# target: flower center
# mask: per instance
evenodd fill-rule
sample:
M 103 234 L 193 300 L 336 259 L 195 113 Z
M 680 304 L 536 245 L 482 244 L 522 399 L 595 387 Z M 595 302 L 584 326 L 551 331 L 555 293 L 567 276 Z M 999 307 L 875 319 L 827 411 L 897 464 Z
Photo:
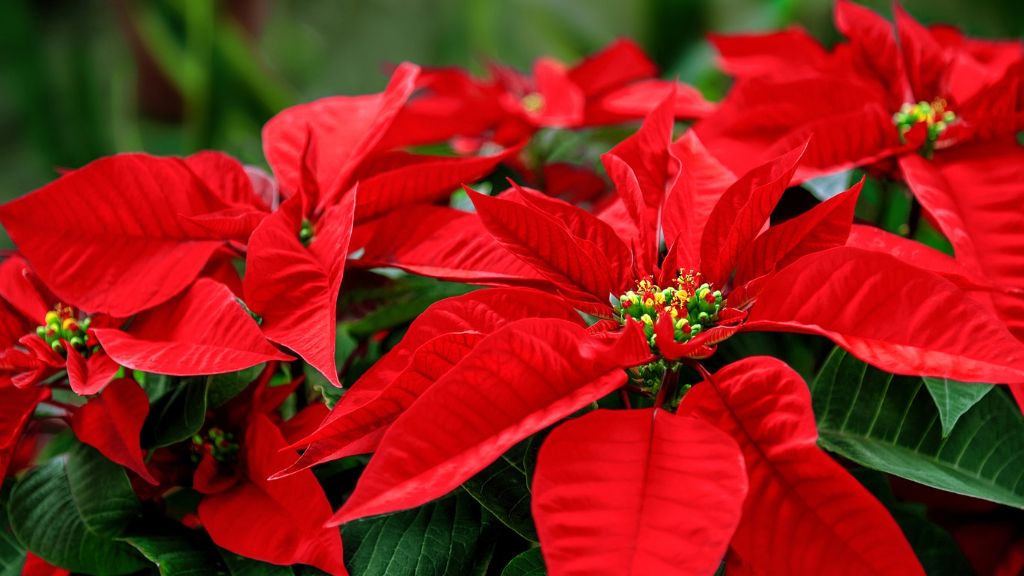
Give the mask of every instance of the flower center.
M 521 104 L 526 112 L 531 113 L 531 114 L 541 112 L 545 105 L 544 97 L 539 93 L 535 92 L 531 92 L 522 97 Z
M 307 219 L 303 219 L 298 236 L 302 245 L 308 247 L 313 240 L 314 234 L 313 224 Z
M 87 317 L 79 319 L 75 311 L 72 307 L 58 303 L 53 310 L 46 313 L 43 325 L 37 327 L 36 332 L 54 351 L 66 357 L 68 347 L 73 348 L 86 357 L 99 349 L 98 343 L 90 327 L 91 318 Z
M 211 456 L 219 463 L 230 464 L 234 462 L 240 450 L 240 445 L 236 440 L 234 434 L 217 427 L 211 427 L 206 432 L 205 436 L 198 433 L 192 436 L 193 452 L 193 460 L 197 462 L 202 459 L 202 454 L 208 450 Z
M 915 104 L 904 103 L 899 111 L 894 114 L 892 120 L 894 125 L 898 128 L 901 139 L 905 141 L 906 135 L 917 125 L 924 124 L 927 130 L 925 146 L 926 151 L 930 151 L 936 142 L 949 125 L 957 119 L 956 114 L 952 111 L 947 109 L 945 100 L 938 99 L 932 102 L 921 101 Z
M 635 289 L 627 292 L 619 297 L 616 309 L 620 323 L 624 325 L 629 318 L 642 322 L 645 333 L 653 349 L 655 345 L 654 338 L 655 327 L 662 316 L 667 314 L 671 317 L 674 327 L 674 337 L 677 342 L 684 343 L 715 324 L 718 318 L 718 314 L 725 304 L 721 291 L 715 290 L 713 286 L 704 282 L 700 272 L 680 270 L 673 285 L 663 288 L 654 284 L 650 278 L 638 281 Z

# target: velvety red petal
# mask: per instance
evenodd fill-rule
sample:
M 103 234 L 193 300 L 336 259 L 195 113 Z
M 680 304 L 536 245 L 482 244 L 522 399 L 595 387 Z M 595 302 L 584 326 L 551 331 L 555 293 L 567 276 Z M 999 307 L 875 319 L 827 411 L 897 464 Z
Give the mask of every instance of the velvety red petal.
M 862 360 L 892 373 L 940 377 L 969 382 L 1024 383 L 1024 345 L 1008 332 L 1002 321 L 953 283 L 939 276 L 882 254 L 842 246 L 806 256 L 778 273 L 767 282 L 753 306 L 744 329 L 793 331 L 826 336 Z
M 316 140 L 315 157 L 310 164 L 315 167 L 314 179 L 323 196 L 320 201 L 324 207 L 331 205 L 352 185 L 350 178 L 359 165 L 381 142 L 395 118 L 414 90 L 419 67 L 404 62 L 396 68 L 388 85 L 384 92 L 370 95 L 330 97 L 286 109 L 268 121 L 263 130 L 264 153 L 281 187 L 290 195 L 302 189 L 304 158 L 308 142 L 311 138 Z
M 0 221 L 39 277 L 64 302 L 86 310 L 125 317 L 167 301 L 191 284 L 223 241 L 217 234 L 190 224 L 187 218 L 218 212 L 228 206 L 208 189 L 179 158 L 157 158 L 141 154 L 125 154 L 100 159 L 0 208 Z
M 166 304 L 137 316 L 126 330 L 111 328 L 95 328 L 94 332 L 104 352 L 124 367 L 146 372 L 181 376 L 214 374 L 238 371 L 267 361 L 292 359 L 277 350 L 266 341 L 256 323 L 226 287 L 212 280 L 203 278 L 197 281 L 189 290 Z
M 537 272 L 550 280 L 558 290 L 567 296 L 602 304 L 607 302 L 608 296 L 617 285 L 616 278 L 620 271 L 612 270 L 607 258 L 593 242 L 575 236 L 563 223 L 535 208 L 506 199 L 486 196 L 473 192 L 468 193 L 485 228 L 504 248 L 535 268 Z
M 281 480 L 267 481 L 267 477 L 290 463 L 294 456 L 282 451 L 287 445 L 280 432 L 266 416 L 254 413 L 243 446 L 248 480 L 225 492 L 203 497 L 198 510 L 200 520 L 214 542 L 219 546 L 237 554 L 278 565 L 308 564 L 335 576 L 347 574 L 344 566 L 340 529 L 323 527 L 331 515 L 331 508 L 318 482 L 311 472 L 305 471 Z
M 539 273 L 535 268 L 507 250 L 489 233 L 477 215 L 469 212 L 436 206 L 418 206 L 399 209 L 376 222 L 364 251 L 353 264 L 369 267 L 395 267 L 417 274 L 452 281 L 476 284 L 550 287 L 550 281 Z M 361 225 L 357 232 L 366 227 Z
M 375 397 L 354 410 L 344 410 L 344 417 L 333 418 L 314 432 L 316 440 L 305 449 L 300 459 L 286 469 L 277 473 L 274 477 L 283 477 L 318 464 L 374 450 L 389 426 L 431 386 L 441 378 L 483 339 L 484 335 L 474 332 L 455 332 L 440 335 L 420 346 L 413 354 L 406 369 L 401 373 Z
M 686 575 L 714 573 L 721 562 L 739 519 L 748 484 L 741 451 L 731 437 L 702 421 L 652 409 L 618 411 L 598 410 L 558 426 L 545 440 L 539 454 L 532 486 L 532 506 L 547 570 L 550 574 L 631 575 Z
M 93 354 L 88 358 L 84 358 L 75 348 L 68 348 L 66 365 L 69 383 L 73 391 L 77 394 L 84 396 L 96 394 L 103 390 L 119 370 L 121 366 L 102 350 Z
M 846 244 L 854 217 L 854 211 L 864 179 L 850 189 L 835 196 L 800 215 L 780 224 L 772 226 L 753 241 L 739 259 L 734 282 L 737 286 L 786 266 L 804 255 Z
M 701 418 L 732 437 L 741 447 L 749 476 L 749 493 L 731 546 L 751 571 L 761 574 L 925 574 L 902 532 L 885 508 L 845 470 L 816 446 L 817 434 L 808 388 L 800 376 L 781 361 L 767 357 L 751 357 L 727 366 L 686 393 L 678 413 Z
M 72 430 L 80 441 L 95 448 L 108 459 L 131 470 L 153 485 L 159 484 L 146 467 L 143 452 L 140 446 L 140 434 L 149 409 L 148 398 L 140 386 L 131 378 L 121 378 L 112 382 L 97 396 L 91 399 L 76 411 L 71 421 Z
M 267 338 L 294 351 L 336 386 L 340 386 L 335 363 L 335 333 L 337 300 L 348 254 L 353 222 L 355 192 L 350 192 L 341 203 L 330 207 L 313 225 L 313 238 L 307 247 L 298 239 L 303 217 L 298 211 L 300 198 L 289 199 L 280 210 L 267 218 L 253 234 L 248 250 L 244 288 L 247 304 L 264 319 L 261 326 Z
M 701 259 L 700 270 L 708 281 L 723 284 L 729 277 L 740 257 L 766 224 L 771 213 L 787 187 L 806 148 L 805 145 L 793 149 L 780 157 L 745 174 L 724 192 L 712 210 L 705 225 L 700 249 Z
M 517 442 L 616 389 L 626 381 L 625 367 L 640 364 L 651 358 L 647 343 L 640 329 L 628 329 L 615 339 L 597 338 L 576 324 L 553 319 L 529 319 L 515 322 L 491 334 L 425 392 L 391 425 L 349 499 L 331 522 L 341 523 L 367 516 L 414 507 L 445 494 L 482 469 Z

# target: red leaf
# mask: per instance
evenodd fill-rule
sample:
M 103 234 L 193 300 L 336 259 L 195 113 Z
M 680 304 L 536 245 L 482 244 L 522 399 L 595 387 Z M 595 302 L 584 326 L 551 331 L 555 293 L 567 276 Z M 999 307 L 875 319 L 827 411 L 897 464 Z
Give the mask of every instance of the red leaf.
M 745 34 L 727 35 L 709 34 L 708 39 L 718 52 L 718 63 L 724 72 L 732 76 L 743 78 L 757 77 L 762 78 L 770 76 L 789 78 L 812 73 L 824 65 L 828 54 L 818 41 L 801 28 L 790 28 L 785 30 L 760 34 Z
M 1011 335 L 997 317 L 948 280 L 885 255 L 847 247 L 840 247 L 806 256 L 778 273 L 768 281 L 751 309 L 745 330 L 767 329 L 824 335 L 863 360 L 892 373 L 940 377 L 969 382 L 1024 382 L 1024 346 Z
M 474 332 L 453 332 L 440 335 L 418 347 L 410 359 L 407 368 L 372 399 L 353 410 L 342 410 L 344 417 L 333 418 L 314 432 L 316 440 L 309 445 L 298 460 L 288 468 L 275 474 L 274 478 L 283 477 L 318 464 L 374 450 L 390 425 L 431 386 L 454 366 L 483 339 L 484 335 Z
M 139 385 L 131 378 L 120 378 L 111 383 L 104 391 L 76 411 L 71 421 L 72 430 L 80 441 L 95 448 L 108 459 L 131 470 L 153 485 L 159 483 L 147 469 L 140 444 L 140 434 L 149 409 L 148 398 Z
M 0 404 L 3 408 L 0 412 L 0 482 L 5 478 L 10 464 L 15 457 L 15 453 L 25 425 L 32 416 L 38 404 L 50 396 L 50 389 L 41 387 L 19 388 L 13 386 L 0 377 Z
M 115 361 L 111 359 L 109 355 L 102 351 L 92 354 L 87 360 L 76 349 L 68 347 L 67 352 L 67 358 L 66 367 L 70 386 L 75 393 L 84 396 L 92 395 L 102 391 L 120 369 L 120 365 Z
M 288 465 L 294 456 L 285 451 L 286 443 L 280 432 L 264 414 L 253 414 L 245 439 L 244 450 L 248 479 L 227 491 L 203 497 L 198 510 L 200 520 L 215 544 L 237 554 L 278 565 L 309 564 L 336 576 L 347 574 L 343 564 L 341 535 L 339 529 L 323 527 L 331 515 L 331 508 L 319 484 L 311 472 L 304 471 L 284 479 L 272 481 L 265 480 L 272 473 Z
M 479 284 L 549 287 L 551 283 L 534 268 L 504 248 L 486 229 L 477 214 L 454 209 L 432 206 L 417 206 L 397 210 L 375 223 L 376 228 L 363 253 L 355 263 L 368 267 L 395 267 L 417 274 L 452 281 Z
M 731 436 L 742 449 L 749 478 L 749 494 L 744 506 L 742 518 L 731 545 L 745 564 L 758 574 L 924 574 L 902 532 L 885 508 L 838 464 L 816 446 L 817 434 L 808 388 L 799 375 L 782 362 L 770 357 L 752 357 L 733 363 L 687 392 L 678 413 L 701 418 Z
M 646 220 L 655 225 L 659 222 L 661 209 L 673 176 L 678 173 L 678 160 L 669 153 L 674 123 L 673 104 L 674 94 L 670 94 L 648 115 L 637 132 L 614 147 L 607 153 L 618 157 L 631 167 L 639 183 L 648 213 Z
M 997 287 L 1018 290 L 1024 288 L 1024 214 L 1020 209 L 1024 191 L 1024 149 L 1014 143 L 994 143 L 990 144 L 962 146 L 940 155 L 934 163 L 915 155 L 900 158 L 900 166 L 911 190 L 953 245 L 957 261 L 983 278 L 989 278 Z M 1018 338 L 1024 338 L 1024 296 L 1019 293 L 994 295 L 994 301 L 1005 323 Z
M 739 287 L 749 281 L 782 268 L 804 255 L 846 244 L 854 217 L 854 211 L 863 183 L 863 179 L 849 189 L 814 207 L 805 213 L 770 228 L 754 240 L 738 261 L 735 283 Z
M 586 211 L 565 201 L 545 195 L 537 191 L 523 188 L 513 183 L 513 188 L 501 194 L 500 198 L 512 200 L 533 208 L 551 217 L 565 226 L 575 239 L 582 241 L 586 245 L 592 245 L 602 253 L 608 260 L 616 287 L 621 287 L 634 280 L 633 267 L 634 269 L 633 255 L 630 249 L 610 225 Z
M 867 8 L 847 0 L 838 0 L 835 6 L 834 18 L 837 29 L 845 36 L 850 39 L 849 48 L 852 69 L 886 87 L 891 94 L 890 103 L 896 106 L 913 98 L 904 70 L 903 61 L 892 24 L 881 16 Z
M 729 277 L 739 258 L 765 225 L 772 211 L 787 187 L 806 148 L 805 145 L 794 149 L 776 159 L 745 174 L 724 192 L 710 214 L 705 226 L 700 249 L 701 259 L 700 270 L 708 281 L 723 284 Z
M 194 281 L 212 254 L 224 243 L 219 236 L 189 223 L 187 218 L 224 210 L 228 206 L 199 180 L 180 158 L 159 158 L 141 154 L 126 154 L 100 159 L 0 208 L 0 220 L 36 273 L 60 299 L 82 309 L 124 317 L 169 300 Z
M 299 212 L 301 198 L 295 197 L 286 201 L 279 211 L 267 218 L 253 234 L 248 251 L 244 289 L 248 306 L 263 317 L 262 328 L 268 339 L 291 349 L 322 374 L 334 385 L 340 387 L 335 359 L 336 308 L 352 231 L 353 213 L 356 193 L 348 193 L 341 203 L 328 208 L 320 219 L 313 224 L 313 238 L 307 247 L 298 239 L 303 220 Z
M 589 97 L 634 81 L 655 77 L 659 71 L 636 42 L 626 39 L 617 39 L 600 51 L 587 57 L 568 72 L 569 79 L 578 86 L 585 96 Z
M 715 109 L 715 104 L 707 101 L 698 89 L 686 84 L 658 79 L 648 79 L 631 83 L 594 98 L 588 99 L 584 115 L 584 124 L 590 126 L 604 124 L 618 124 L 642 118 L 653 112 L 660 103 L 671 97 L 673 116 L 679 119 L 703 118 Z
M 470 197 L 485 228 L 501 245 L 537 270 L 567 296 L 606 305 L 608 296 L 617 285 L 615 276 L 620 271 L 613 271 L 607 259 L 595 243 L 574 236 L 564 224 L 539 210 L 510 200 L 469 192 Z
M 549 318 L 565 320 L 583 326 L 580 316 L 572 307 L 560 299 L 539 291 L 517 288 L 494 288 L 448 298 L 434 303 L 411 324 L 402 340 L 362 376 L 342 397 L 325 425 L 372 400 L 404 372 L 418 348 L 436 337 L 453 332 L 471 332 L 490 334 L 514 321 L 529 318 Z
M 314 178 L 321 194 L 321 206 L 331 206 L 352 184 L 351 177 L 360 164 L 380 143 L 400 110 L 414 90 L 419 67 L 404 62 L 395 69 L 392 78 L 384 92 L 370 95 L 330 97 L 286 109 L 271 119 L 263 128 L 264 153 L 281 187 L 290 195 L 302 189 L 304 159 L 308 141 L 312 138 L 316 141 L 315 154 L 311 164 L 315 167 Z
M 872 226 L 853 224 L 846 245 L 851 247 L 888 254 L 899 260 L 912 263 L 915 267 L 939 274 L 963 288 L 974 287 L 984 283 L 984 279 L 977 278 L 964 266 L 954 258 L 917 241 L 893 234 Z
M 216 374 L 236 371 L 272 360 L 291 360 L 289 356 L 279 352 L 264 339 L 257 325 L 225 286 L 204 278 L 199 280 L 187 291 L 164 305 L 136 316 L 128 330 L 95 328 L 94 332 L 106 354 L 125 367 L 146 372 L 179 376 Z
M 599 410 L 558 426 L 546 439 L 539 453 L 532 491 L 532 506 L 546 566 L 551 574 L 624 575 L 686 575 L 715 573 L 739 520 L 747 486 L 742 454 L 732 438 L 699 420 L 652 409 L 622 411 Z
M 879 87 L 844 76 L 800 78 L 782 81 L 751 79 L 737 82 L 718 110 L 696 126 L 695 130 L 707 148 L 726 166 L 739 175 L 798 146 L 808 145 L 794 178 L 796 183 L 815 177 L 869 164 L 894 153 L 913 147 L 902 143 L 891 119 L 893 111 L 885 101 L 887 95 Z
M 44 560 L 34 555 L 30 552 L 26 552 L 24 564 L 20 573 L 23 576 L 67 576 L 69 571 L 51 565 Z
M 47 302 L 50 296 L 33 281 L 34 277 L 25 260 L 19 256 L 14 255 L 0 262 L 0 302 L 13 308 L 12 313 L 17 313 L 25 320 L 42 324 L 46 313 L 56 302 Z M 17 333 L 17 337 L 23 336 L 28 330 Z
M 269 203 L 262 197 L 258 196 L 254 188 L 253 181 L 243 165 L 237 160 L 223 153 L 215 151 L 203 151 L 184 158 L 187 167 L 207 186 L 209 191 L 220 197 L 225 203 L 238 207 L 248 207 L 264 212 L 270 209 Z
M 415 161 L 399 168 L 378 173 L 359 181 L 359 201 L 356 207 L 355 219 L 361 222 L 381 215 L 389 211 L 406 205 L 431 202 L 449 196 L 453 190 L 477 180 L 491 172 L 499 163 L 517 154 L 523 147 L 515 146 L 489 156 L 471 157 L 443 157 L 415 156 Z
M 551 59 L 542 57 L 535 61 L 533 68 L 533 78 L 537 93 L 541 95 L 543 104 L 538 111 L 529 110 L 525 112 L 536 125 L 552 127 L 571 127 L 580 125 L 583 120 L 585 98 L 580 88 L 571 81 L 564 66 L 560 63 Z
M 625 232 L 631 240 L 631 247 L 635 260 L 634 264 L 637 271 L 648 272 L 654 270 L 658 252 L 658 211 L 648 211 L 637 176 L 631 167 L 623 160 L 611 153 L 602 155 L 602 162 L 615 187 L 621 207 L 613 204 L 605 209 L 600 216 L 609 227 L 618 224 L 620 230 L 616 235 Z M 626 222 L 615 222 L 618 218 Z M 635 267 L 631 265 L 627 270 Z
M 708 152 L 694 131 L 687 131 L 682 137 L 671 145 L 671 152 L 680 162 L 679 173 L 667 197 L 662 216 L 662 228 L 667 243 L 676 253 L 674 265 L 662 267 L 667 271 L 679 268 L 698 269 L 700 265 L 700 247 L 704 229 L 712 211 L 724 192 L 737 181 L 737 177 Z
M 944 95 L 943 78 L 951 63 L 950 58 L 928 29 L 919 23 L 900 6 L 899 2 L 893 2 L 893 9 L 901 54 L 914 101 L 930 101 Z
M 427 390 L 410 408 L 391 425 L 347 502 L 331 521 L 336 524 L 372 515 L 414 507 L 445 494 L 482 469 L 518 441 L 613 391 L 626 381 L 625 367 L 640 364 L 651 358 L 643 333 L 634 324 L 615 340 L 593 337 L 577 324 L 551 319 L 526 319 L 508 325 L 485 338 L 467 356 Z

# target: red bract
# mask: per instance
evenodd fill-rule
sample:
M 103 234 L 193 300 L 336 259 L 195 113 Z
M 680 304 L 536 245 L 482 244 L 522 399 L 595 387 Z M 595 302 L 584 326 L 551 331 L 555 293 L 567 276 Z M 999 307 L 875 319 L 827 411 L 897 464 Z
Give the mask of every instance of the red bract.
M 836 26 L 849 39 L 828 53 L 800 31 L 733 37 L 713 37 L 726 71 L 738 76 L 736 84 L 719 110 L 695 128 L 707 147 L 740 173 L 810 138 L 809 150 L 796 179 L 800 180 L 852 167 L 869 165 L 886 158 L 921 152 L 941 158 L 945 150 L 991 139 L 1012 143 L 1017 131 L 1024 127 L 1024 52 L 1019 42 L 998 43 L 967 40 L 945 28 L 927 30 L 896 5 L 895 26 L 867 9 L 847 1 L 839 1 L 835 8 Z
M 182 292 L 199 276 L 213 255 L 231 239 L 244 239 L 263 211 L 240 164 L 226 159 L 218 163 L 221 179 L 204 178 L 213 155 L 196 159 L 159 158 L 141 154 L 125 154 L 101 159 L 67 174 L 43 188 L 0 207 L 0 221 L 40 279 L 61 300 L 94 313 L 102 313 L 123 318 L 162 303 Z M 235 170 L 235 177 L 228 178 L 225 170 Z
M 6 382 L 0 377 L 0 432 L 0 480 L 6 477 L 7 470 L 13 458 L 24 428 L 39 403 L 49 397 L 49 389 L 35 388 L 19 389 Z
M 547 437 L 539 454 L 532 492 L 532 505 L 547 569 L 553 574 L 672 575 L 711 574 L 717 569 L 739 520 L 748 484 L 740 450 L 730 437 L 699 419 L 678 416 L 659 409 L 624 411 L 597 411 L 560 426 Z
M 803 148 L 796 149 L 736 179 L 707 155 L 691 135 L 669 146 L 671 119 L 663 105 L 649 117 L 640 131 L 604 158 L 621 200 L 596 217 L 576 207 L 518 188 L 494 198 L 471 193 L 481 223 L 497 244 L 527 264 L 550 285 L 548 291 L 559 295 L 576 307 L 600 318 L 643 321 L 652 344 L 669 360 L 709 356 L 715 344 L 739 330 L 782 329 L 825 335 L 863 359 L 892 372 L 945 377 L 965 381 L 1022 382 L 1024 350 L 994 315 L 959 286 L 933 273 L 865 251 L 845 248 L 859 185 L 791 220 L 765 229 L 770 215 L 798 166 Z M 467 260 L 459 248 L 466 237 L 453 229 L 448 237 L 431 240 L 438 249 L 434 267 L 443 277 L 474 281 L 482 275 L 478 268 L 458 269 Z M 404 255 L 418 250 L 397 240 L 384 252 L 371 245 L 366 255 L 371 261 L 404 267 Z M 970 331 L 949 331 L 945 321 L 951 315 L 969 322 L 987 337 L 978 340 Z M 920 307 L 923 296 L 942 293 L 942 309 Z M 657 263 L 659 229 L 668 241 L 668 254 Z M 472 264 L 501 264 L 503 259 L 474 257 Z M 704 305 L 694 299 L 707 299 L 717 285 L 722 293 Z M 504 281 L 509 284 L 537 282 L 532 276 Z M 489 270 L 489 284 L 508 270 Z M 893 306 L 876 307 L 875 298 L 883 298 Z M 841 314 L 836 311 L 836 302 L 845 303 Z M 741 326 L 746 312 L 752 322 Z M 409 270 L 427 271 L 414 264 Z
M 270 475 L 290 463 L 295 457 L 287 449 L 287 442 L 273 419 L 280 404 L 301 383 L 301 379 L 284 386 L 269 387 L 269 381 L 276 364 L 271 364 L 257 382 L 223 409 L 220 417 L 208 422 L 201 433 L 193 440 L 201 458 L 192 486 L 204 495 L 198 510 L 199 520 L 217 545 L 244 556 L 280 565 L 305 564 L 314 566 L 335 576 L 347 574 L 344 568 L 341 535 L 339 529 L 323 527 L 331 515 L 331 508 L 318 482 L 310 471 L 304 471 L 282 480 L 267 481 Z
M 923 28 L 897 5 L 895 27 L 868 10 L 846 1 L 836 4 L 836 23 L 849 40 L 828 54 L 797 30 L 761 36 L 715 37 L 726 70 L 738 76 L 737 85 L 719 112 L 696 128 L 710 148 L 737 168 L 812 136 L 809 151 L 797 180 L 856 166 L 872 166 L 902 177 L 933 221 L 952 243 L 957 257 L 972 274 L 997 288 L 993 304 L 1008 328 L 1020 338 L 1024 304 L 1022 268 L 1013 256 L 1024 250 L 1024 219 L 1016 208 L 1024 189 L 1024 150 L 1016 140 L 1016 133 L 1024 127 L 1024 48 L 1018 41 L 992 42 L 966 39 L 950 28 Z M 891 159 L 895 157 L 898 170 L 891 169 Z
M 424 92 L 397 116 L 396 125 L 403 130 L 398 137 L 430 142 L 460 136 L 462 149 L 475 149 L 484 142 L 491 141 L 505 146 L 515 144 L 542 127 L 573 128 L 617 123 L 642 118 L 670 94 L 674 94 L 672 113 L 680 119 L 700 118 L 714 109 L 694 88 L 681 83 L 657 79 L 657 68 L 634 42 L 622 38 L 571 68 L 548 58 L 539 59 L 534 65 L 531 76 L 506 67 L 492 64 L 490 79 L 476 80 L 460 70 L 448 69 L 426 70 L 420 78 L 418 87 Z
M 732 437 L 741 448 L 749 477 L 750 495 L 745 501 L 742 516 L 730 546 L 737 556 L 757 574 L 924 574 L 922 569 L 901 531 L 882 505 L 848 473 L 816 446 L 817 434 L 807 386 L 795 372 L 777 359 L 755 356 L 728 366 L 687 392 L 678 414 L 699 418 Z
M 76 411 L 71 420 L 71 427 L 80 442 L 93 446 L 109 459 L 131 470 L 154 486 L 159 483 L 147 469 L 140 444 L 140 434 L 149 409 L 148 398 L 139 385 L 131 378 L 122 378 L 110 383 L 101 393 Z
M 371 221 L 399 207 L 434 202 L 465 182 L 471 182 L 490 172 L 500 162 L 519 149 L 511 148 L 495 155 L 467 158 L 436 157 L 411 154 L 397 149 L 415 143 L 415 137 L 403 138 L 404 132 L 391 129 L 395 119 L 412 94 L 421 71 L 412 64 L 399 65 L 383 94 L 332 97 L 290 108 L 274 117 L 264 128 L 264 150 L 287 200 L 275 214 L 265 220 L 253 234 L 248 250 L 245 292 L 248 304 L 263 317 L 263 328 L 268 338 L 295 351 L 336 386 L 340 386 L 334 359 L 334 329 L 337 299 L 348 253 L 359 246 L 350 246 L 354 224 Z

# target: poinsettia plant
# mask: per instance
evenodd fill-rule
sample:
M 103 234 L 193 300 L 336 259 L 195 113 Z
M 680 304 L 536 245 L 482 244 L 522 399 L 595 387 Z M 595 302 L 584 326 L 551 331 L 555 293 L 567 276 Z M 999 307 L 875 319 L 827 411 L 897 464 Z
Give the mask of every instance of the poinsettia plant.
M 623 39 L 572 66 L 542 57 L 528 74 L 494 63 L 484 79 L 460 70 L 397 65 L 382 93 L 330 97 L 285 109 L 267 122 L 261 138 L 269 172 L 210 150 L 182 158 L 131 153 L 98 159 L 0 207 L 0 221 L 17 248 L 0 259 L 0 562 L 3 574 L 682 574 L 1012 574 L 1024 569 L 1024 278 L 1023 85 L 1024 53 L 1019 42 L 970 39 L 949 27 L 923 27 L 897 5 L 894 24 L 860 6 L 839 0 L 835 24 L 846 40 L 827 50 L 801 30 L 711 38 L 734 85 L 722 103 L 710 103 L 694 88 L 662 77 L 638 45 Z M 600 150 L 574 159 L 550 152 L 550 139 L 568 133 Z M 907 199 L 915 206 L 898 222 L 884 208 Z M 623 135 L 610 143 L 594 129 L 610 124 Z

